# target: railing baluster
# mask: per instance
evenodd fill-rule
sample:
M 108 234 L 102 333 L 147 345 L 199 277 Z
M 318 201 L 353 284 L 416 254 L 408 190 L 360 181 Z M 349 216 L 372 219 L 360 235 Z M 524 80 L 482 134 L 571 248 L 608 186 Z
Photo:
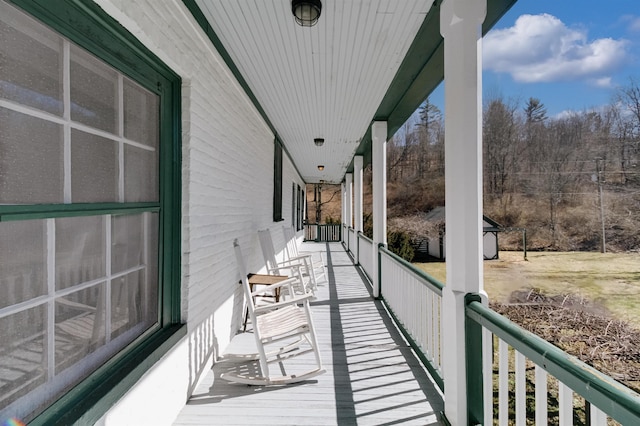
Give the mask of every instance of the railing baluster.
M 493 357 L 494 353 L 493 346 L 493 342 L 494 338 L 492 333 L 484 327 L 482 332 L 483 358 L 483 394 L 484 416 L 484 425 L 493 425 Z
M 498 369 L 499 373 L 499 386 L 498 393 L 499 395 L 498 418 L 500 426 L 507 426 L 509 421 L 509 409 L 508 405 L 509 395 L 509 351 L 507 343 L 501 339 L 499 339 L 499 364 Z
M 380 255 L 381 281 L 382 279 L 381 295 L 386 305 L 403 332 L 428 368 L 432 372 L 437 383 L 442 389 L 442 373 L 440 356 L 441 336 L 441 297 L 442 285 L 386 249 L 381 248 Z M 364 254 L 369 250 L 369 240 L 360 234 L 360 252 Z M 366 258 L 361 258 L 361 266 L 367 271 Z
M 546 426 L 548 422 L 547 406 L 548 402 L 547 395 L 547 373 L 544 369 L 537 365 L 535 367 L 535 418 L 536 426 Z
M 526 379 L 525 375 L 526 359 L 524 355 L 517 351 L 515 351 L 515 378 L 516 406 L 515 410 L 516 414 L 516 426 L 525 426 L 526 422 Z
M 607 415 L 595 406 L 591 404 L 590 407 L 590 412 L 585 414 L 590 415 L 590 426 L 607 426 Z
M 567 386 L 563 382 L 558 381 L 559 407 L 559 426 L 573 426 L 573 391 Z

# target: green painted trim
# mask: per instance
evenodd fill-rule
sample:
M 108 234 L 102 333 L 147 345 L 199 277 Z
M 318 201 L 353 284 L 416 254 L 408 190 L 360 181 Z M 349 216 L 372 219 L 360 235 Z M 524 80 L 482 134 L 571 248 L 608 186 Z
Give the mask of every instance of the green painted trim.
M 276 138 L 279 138 L 277 131 L 271 122 L 268 116 L 262 107 L 226 49 L 221 41 L 209 23 L 207 19 L 197 4 L 195 0 L 183 0 L 184 4 L 209 39 L 224 61 L 257 110 L 273 133 Z
M 280 140 L 284 151 L 294 167 L 296 171 L 305 184 L 307 183 L 304 179 L 287 148 L 281 139 L 275 127 L 271 122 L 268 116 L 254 94 L 221 41 L 213 29 L 197 4 L 195 0 L 183 0 L 183 2 L 198 24 L 212 43 L 214 47 L 218 52 L 231 72 L 271 131 L 276 139 Z
M 104 407 L 109 407 L 116 403 L 152 366 L 187 334 L 187 325 L 175 325 L 162 329 L 136 347 L 136 351 L 130 351 L 122 356 L 114 358 L 108 361 L 86 379 L 48 408 L 41 414 L 29 423 L 29 425 L 84 425 L 95 424 L 105 413 Z
M 8 0 L 13 4 L 46 24 L 61 34 L 116 68 L 157 95 L 160 91 L 159 86 L 164 81 L 179 80 L 179 76 L 163 64 L 161 60 L 125 29 L 113 18 L 107 14 L 94 2 L 86 0 L 67 0 L 53 2 L 49 0 Z
M 162 87 L 161 105 L 160 152 L 160 166 L 159 170 L 162 208 L 160 222 L 163 231 L 158 243 L 160 250 L 159 272 L 160 282 L 159 312 L 161 312 L 161 323 L 163 327 L 170 326 L 181 322 L 181 286 L 182 222 L 182 126 L 181 103 L 181 80 L 177 78 Z
M 280 140 L 276 138 L 274 142 L 273 171 L 273 193 L 272 218 L 274 222 L 280 222 L 284 220 L 283 215 L 283 146 Z M 299 184 L 297 193 L 299 196 L 300 189 Z M 296 202 L 292 199 L 292 203 Z M 293 224 L 295 225 L 297 230 L 297 224 Z
M 424 283 L 428 288 L 442 298 L 442 291 L 445 285 L 433 277 L 429 275 L 412 264 L 389 250 L 389 249 L 385 247 L 380 247 L 380 252 L 388 256 L 405 268 L 411 272 L 416 275 L 421 279 L 425 281 Z
M 408 331 L 404 327 L 382 295 L 380 299 L 383 303 L 385 308 L 400 331 L 424 366 L 429 372 L 436 384 L 443 393 L 444 391 L 444 380 L 426 357 L 418 345 Z
M 161 209 L 158 203 L 101 203 L 91 204 L 64 204 L 42 205 L 9 205 L 0 207 L 0 222 L 21 220 L 44 219 L 60 217 L 69 217 L 112 214 L 131 214 L 141 212 L 157 212 Z
M 505 317 L 476 301 L 471 301 L 466 308 L 466 315 L 467 319 L 475 322 L 490 331 L 533 362 L 545 369 L 548 373 L 557 378 L 583 397 L 593 403 L 604 412 L 622 424 L 640 424 L 640 395 L 592 367 L 586 364 L 536 335 L 523 329 L 512 322 Z
M 482 327 L 478 323 L 471 321 L 465 315 L 465 348 L 466 370 L 466 390 L 467 412 L 467 424 L 476 425 L 482 424 L 484 420 L 483 387 L 483 374 Z M 467 294 L 465 297 L 465 306 L 472 302 L 482 303 L 479 295 L 475 294 Z
M 99 214 L 131 213 L 141 211 L 159 211 L 158 305 L 158 330 L 141 336 L 126 349 L 117 354 L 91 375 L 65 394 L 36 418 L 33 424 L 93 424 L 164 354 L 186 334 L 186 327 L 181 324 L 181 210 L 182 204 L 181 189 L 181 120 L 181 78 L 114 19 L 93 2 L 88 0 L 70 0 L 53 2 L 45 0 L 9 0 L 15 5 L 134 80 L 160 97 L 160 122 L 159 175 L 160 203 L 111 203 L 21 206 L 0 206 L 1 220 Z
M 390 139 L 431 93 L 444 80 L 444 48 L 443 39 L 440 33 L 440 12 L 441 0 L 436 0 L 426 16 L 397 72 L 371 121 L 387 121 L 387 139 Z M 482 27 L 482 34 L 486 34 L 505 13 L 515 4 L 517 0 L 487 0 L 487 14 Z M 368 126 L 356 151 L 356 155 L 362 155 L 365 166 L 371 162 L 371 126 Z M 353 172 L 353 162 L 352 160 L 345 173 Z

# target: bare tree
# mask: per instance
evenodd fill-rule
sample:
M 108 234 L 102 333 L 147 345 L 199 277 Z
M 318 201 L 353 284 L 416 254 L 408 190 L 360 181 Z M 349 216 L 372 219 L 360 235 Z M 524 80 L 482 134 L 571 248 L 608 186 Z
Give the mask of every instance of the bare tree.
M 616 109 L 615 124 L 615 134 L 616 132 L 620 164 L 622 171 L 624 183 L 626 184 L 628 180 L 628 176 L 627 172 L 630 166 L 637 163 L 640 152 L 640 85 L 636 79 L 630 78 L 629 85 L 619 89 L 615 97 Z
M 483 136 L 485 187 L 485 192 L 492 197 L 496 197 L 501 200 L 505 192 L 511 192 L 516 183 L 512 175 L 518 171 L 518 166 L 520 147 L 518 139 L 518 123 L 516 114 L 517 106 L 514 101 L 506 102 L 501 97 L 497 97 L 488 101 L 483 114 Z

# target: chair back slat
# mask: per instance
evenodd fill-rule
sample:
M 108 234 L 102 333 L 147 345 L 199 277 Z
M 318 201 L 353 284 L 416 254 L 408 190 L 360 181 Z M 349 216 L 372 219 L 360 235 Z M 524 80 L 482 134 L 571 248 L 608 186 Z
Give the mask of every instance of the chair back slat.
M 273 244 L 269 229 L 258 231 L 259 240 L 264 259 L 266 265 L 268 269 L 274 270 L 278 268 L 278 264 Z
M 248 275 L 241 249 L 239 243 L 236 238 L 233 243 L 236 260 L 239 274 L 240 274 L 240 280 L 242 284 L 243 290 L 245 297 L 245 301 L 247 305 L 250 321 L 251 319 L 252 324 L 256 324 L 255 311 L 255 306 L 253 298 L 251 294 L 251 289 L 248 278 Z
M 299 257 L 299 255 L 296 238 L 295 237 L 295 233 L 292 228 L 288 227 L 283 227 L 283 233 L 285 238 L 287 255 L 289 259 Z

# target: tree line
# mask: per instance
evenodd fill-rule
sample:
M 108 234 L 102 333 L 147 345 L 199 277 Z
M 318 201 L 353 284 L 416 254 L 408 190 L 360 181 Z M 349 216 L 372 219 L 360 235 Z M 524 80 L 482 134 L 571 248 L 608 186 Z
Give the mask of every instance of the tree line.
M 526 228 L 532 249 L 563 250 L 593 250 L 605 247 L 612 251 L 640 250 L 640 222 L 637 218 L 640 204 L 640 82 L 630 77 L 628 84 L 616 90 L 609 104 L 601 108 L 561 114 L 550 118 L 543 100 L 532 97 L 523 102 L 494 95 L 485 100 L 483 107 L 483 167 L 484 213 L 507 228 Z M 408 227 L 422 214 L 444 204 L 444 118 L 442 112 L 427 99 L 412 121 L 406 123 L 388 144 L 388 216 L 396 228 L 402 228 L 403 217 Z M 511 237 L 506 233 L 501 242 L 502 247 L 517 249 L 521 241 L 519 234 Z

